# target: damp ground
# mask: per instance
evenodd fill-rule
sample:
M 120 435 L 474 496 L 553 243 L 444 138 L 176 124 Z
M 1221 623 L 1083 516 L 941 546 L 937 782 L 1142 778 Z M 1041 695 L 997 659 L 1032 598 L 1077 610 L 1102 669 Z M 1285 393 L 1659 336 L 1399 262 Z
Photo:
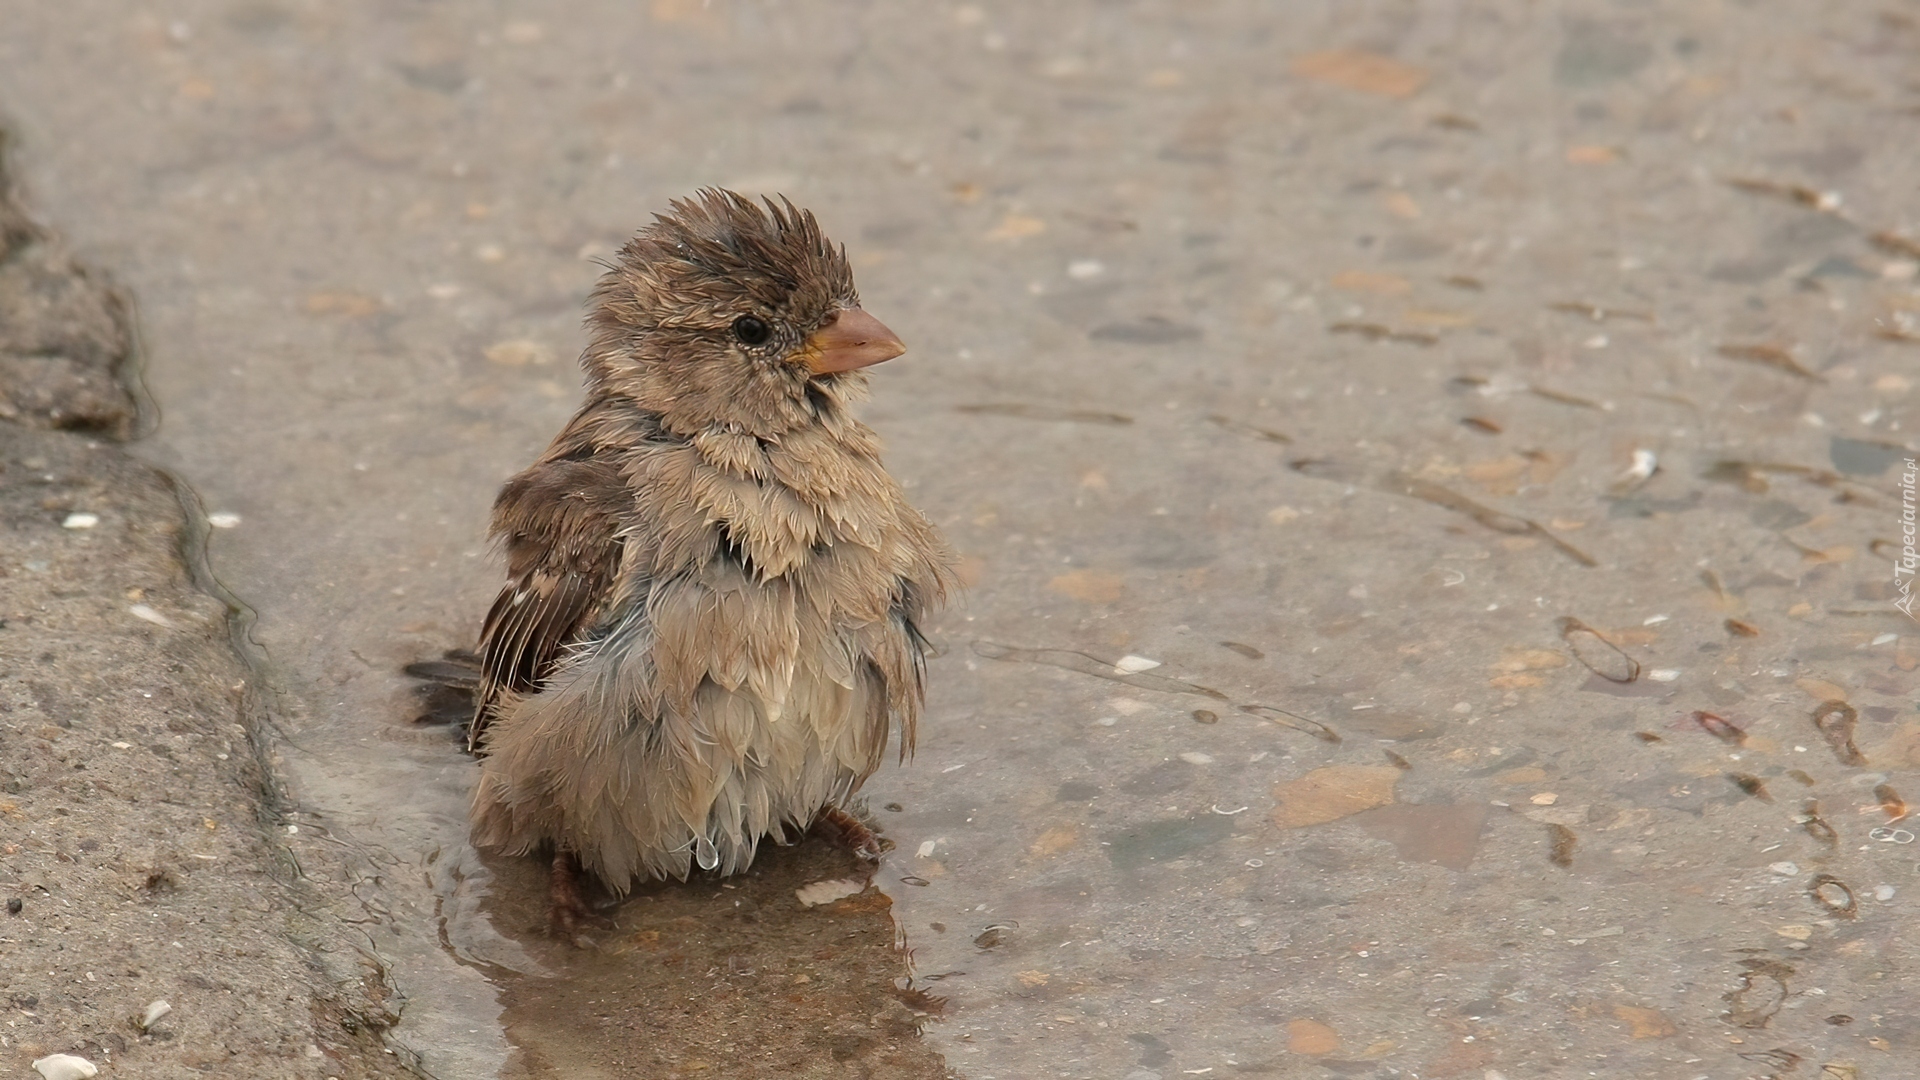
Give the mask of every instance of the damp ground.
M 1407 1076 L 1902 1077 L 1920 1060 L 1908 935 L 1920 867 L 1904 802 L 1920 789 L 1919 645 L 1900 590 L 1902 477 L 1916 422 L 1915 18 L 1895 7 L 1648 5 L 1037 5 L 841 8 L 673 1 L 544 9 L 186 2 L 165 11 L 14 5 L 0 77 L 38 203 L 139 296 L 161 426 L 138 451 L 186 476 L 218 519 L 210 563 L 248 605 L 282 740 L 272 762 L 304 817 L 283 841 L 385 964 L 406 1005 L 390 1038 L 441 1077 L 616 1064 L 622 1043 L 580 1035 L 636 1006 L 639 978 L 744 1029 L 751 994 L 853 968 L 804 968 L 808 937 L 849 918 L 909 951 L 915 990 L 946 999 L 918 1045 L 964 1077 Z M 895 849 L 876 877 L 890 910 L 800 909 L 766 883 L 844 870 L 782 861 L 747 883 L 668 886 L 617 911 L 621 942 L 656 931 L 654 904 L 686 905 L 677 969 L 646 947 L 557 959 L 520 914 L 529 867 L 488 865 L 463 844 L 469 765 L 442 728 L 420 727 L 401 665 L 470 642 L 498 579 L 481 534 L 492 491 L 542 447 L 574 405 L 579 307 L 603 257 L 667 200 L 708 182 L 793 196 L 850 247 L 865 301 L 912 349 L 878 372 L 870 408 L 896 472 L 964 556 L 970 595 L 935 624 L 929 713 L 918 757 L 868 785 Z M 913 995 L 874 967 L 858 1052 L 844 1073 L 893 1052 Z M 743 957 L 721 937 L 731 891 L 754 894 L 768 948 Z

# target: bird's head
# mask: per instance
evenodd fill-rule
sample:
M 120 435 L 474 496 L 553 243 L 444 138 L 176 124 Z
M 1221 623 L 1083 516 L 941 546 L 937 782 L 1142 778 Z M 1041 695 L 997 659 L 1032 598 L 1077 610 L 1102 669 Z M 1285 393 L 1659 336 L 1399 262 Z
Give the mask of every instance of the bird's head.
M 853 373 L 906 351 L 898 337 L 860 307 L 845 251 L 825 239 L 813 215 L 784 200 L 757 204 L 733 192 L 708 188 L 676 202 L 623 247 L 594 292 L 588 320 L 595 337 L 583 360 L 592 389 L 630 397 L 660 415 L 670 428 L 689 433 L 719 422 L 759 431 L 792 426 L 824 400 L 837 401 L 861 379 Z

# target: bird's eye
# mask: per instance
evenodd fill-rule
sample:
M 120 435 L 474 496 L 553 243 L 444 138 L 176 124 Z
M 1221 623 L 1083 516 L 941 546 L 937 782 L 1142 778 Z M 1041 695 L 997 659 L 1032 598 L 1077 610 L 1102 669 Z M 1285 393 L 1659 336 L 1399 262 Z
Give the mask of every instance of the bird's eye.
M 771 327 L 763 320 L 750 315 L 737 318 L 732 325 L 732 332 L 739 341 L 749 346 L 757 346 L 765 343 L 770 339 L 772 332 Z

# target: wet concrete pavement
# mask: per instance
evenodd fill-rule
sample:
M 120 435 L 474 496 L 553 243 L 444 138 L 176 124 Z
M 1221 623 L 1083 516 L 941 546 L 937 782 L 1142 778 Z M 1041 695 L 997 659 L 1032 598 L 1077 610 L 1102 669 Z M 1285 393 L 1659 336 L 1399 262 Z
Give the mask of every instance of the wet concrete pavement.
M 971 595 L 936 625 L 930 713 L 918 757 L 867 788 L 897 848 L 879 875 L 918 975 L 950 1002 L 926 1041 L 966 1078 L 1163 1076 L 1902 1076 L 1920 1065 L 1906 924 L 1920 881 L 1899 797 L 1920 791 L 1919 645 L 1896 593 L 1903 462 L 1914 423 L 1916 16 L 1895 6 L 1585 5 L 1084 5 L 837 8 L 676 0 L 569 8 L 191 3 L 165 9 L 11 4 L 0 49 L 0 97 L 24 136 L 23 172 L 39 203 L 139 295 L 164 422 L 146 448 L 239 522 L 213 539 L 215 568 L 260 614 L 253 631 L 280 683 L 285 773 L 319 825 L 311 860 L 336 872 L 410 1006 L 395 1036 L 439 1076 L 494 1076 L 512 1056 L 488 966 L 555 975 L 523 928 L 486 917 L 486 870 L 461 840 L 467 764 L 440 731 L 414 728 L 400 664 L 470 640 L 499 574 L 482 545 L 486 503 L 571 411 L 579 306 L 603 256 L 668 199 L 709 182 L 793 196 L 851 248 L 865 301 L 913 350 L 879 372 L 868 413 L 913 495 L 965 555 Z

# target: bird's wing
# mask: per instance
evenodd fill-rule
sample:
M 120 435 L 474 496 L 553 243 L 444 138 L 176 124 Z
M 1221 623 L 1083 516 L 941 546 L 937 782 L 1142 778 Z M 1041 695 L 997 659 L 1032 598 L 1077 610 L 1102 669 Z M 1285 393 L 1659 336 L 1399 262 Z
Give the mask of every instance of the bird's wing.
M 469 750 L 476 750 L 504 695 L 535 693 L 564 658 L 567 648 L 586 637 L 612 590 L 622 560 L 616 513 L 624 489 L 616 466 L 591 459 L 542 461 L 514 478 L 503 489 L 494 509 L 494 532 L 504 540 L 510 577 L 487 615 L 480 640 L 481 672 L 475 712 L 468 731 Z

